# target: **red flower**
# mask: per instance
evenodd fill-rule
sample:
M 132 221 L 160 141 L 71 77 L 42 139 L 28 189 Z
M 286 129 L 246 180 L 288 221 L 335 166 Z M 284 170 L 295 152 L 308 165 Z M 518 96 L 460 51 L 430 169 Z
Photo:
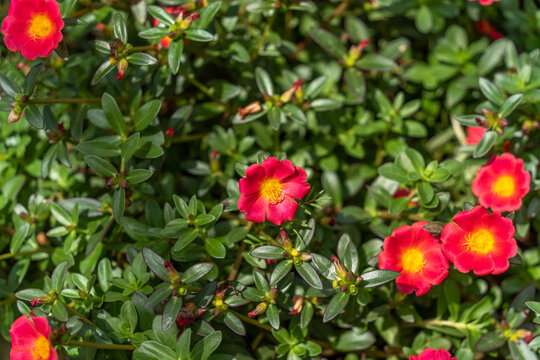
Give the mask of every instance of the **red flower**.
M 493 2 L 497 2 L 501 0 L 478 0 L 481 5 L 484 6 L 488 6 L 492 4 Z M 470 1 L 477 1 L 475 0 L 467 0 Z
M 486 133 L 487 129 L 483 127 L 474 127 L 468 126 L 466 130 L 467 131 L 467 135 L 466 144 L 473 145 L 477 145 L 480 141 L 484 135 Z
M 457 360 L 456 358 L 452 356 L 449 352 L 443 349 L 434 350 L 433 348 L 428 348 L 423 351 L 418 355 L 413 355 L 409 357 L 409 360 Z
M 397 189 L 392 196 L 393 199 L 396 199 L 402 197 L 407 197 L 410 195 L 410 191 L 406 188 L 399 188 L 401 189 Z M 414 201 L 409 201 L 409 202 L 408 206 L 410 207 L 419 205 L 419 203 Z
M 10 354 L 10 360 L 57 360 L 58 356 L 51 343 L 49 338 L 51 330 L 46 317 L 41 316 L 37 317 L 31 314 L 31 320 L 24 315 L 20 316 L 12 325 L 10 331 L 12 346 Z
M 170 14 L 176 19 L 179 15 L 187 12 L 186 8 L 182 5 L 183 6 L 171 7 L 164 7 L 163 9 Z M 164 36 L 160 41 L 161 45 L 165 48 L 168 48 L 169 45 L 172 40 L 169 36 Z M 159 20 L 155 19 L 153 21 L 153 26 L 156 27 L 160 22 Z
M 522 198 L 529 192 L 531 176 L 528 172 L 524 170 L 522 159 L 517 159 L 510 153 L 503 153 L 502 155 L 494 157 L 476 173 L 476 177 L 472 182 L 472 191 L 479 199 L 479 203 L 485 207 L 489 207 L 494 211 L 514 211 L 519 209 L 522 205 Z
M 269 157 L 262 162 L 262 165 L 254 164 L 248 167 L 246 171 L 246 178 L 240 179 L 239 186 L 241 195 L 238 201 L 238 209 L 246 214 L 246 219 L 253 222 L 262 222 L 266 219 L 277 225 L 281 225 L 284 221 L 293 219 L 298 205 L 294 199 L 301 199 L 307 194 L 310 188 L 310 184 L 306 182 L 307 175 L 304 169 L 294 166 L 291 161 L 287 160 L 280 161 L 273 157 Z
M 515 230 L 512 220 L 504 217 L 499 213 L 488 213 L 487 209 L 481 206 L 477 206 L 469 211 L 462 211 L 455 215 L 451 222 L 445 225 L 441 234 L 442 248 L 444 255 L 454 264 L 458 271 L 466 273 L 472 270 L 476 275 L 499 274 L 507 270 L 509 266 L 508 259 L 516 255 L 518 248 L 514 237 Z
M 480 21 L 476 22 L 476 28 L 478 32 L 482 34 L 487 35 L 493 40 L 496 40 L 504 37 L 501 33 L 496 30 L 490 23 L 488 19 L 483 19 Z
M 379 255 L 379 268 L 400 272 L 401 274 L 396 280 L 397 289 L 406 294 L 409 294 L 415 291 L 417 296 L 423 295 L 429 291 L 432 285 L 438 285 L 445 279 L 448 274 L 448 270 L 449 264 L 442 252 L 439 241 L 432 236 L 429 232 L 423 229 L 427 222 L 417 222 L 410 226 L 406 225 L 399 227 L 393 231 L 392 235 L 386 238 L 383 245 L 383 250 Z
M 8 49 L 15 52 L 21 52 L 24 57 L 33 60 L 37 57 L 47 57 L 56 48 L 63 37 L 61 31 L 64 26 L 58 3 L 54 0 L 12 0 L 10 4 L 8 15 L 3 22 L 1 31 L 4 35 L 4 41 Z

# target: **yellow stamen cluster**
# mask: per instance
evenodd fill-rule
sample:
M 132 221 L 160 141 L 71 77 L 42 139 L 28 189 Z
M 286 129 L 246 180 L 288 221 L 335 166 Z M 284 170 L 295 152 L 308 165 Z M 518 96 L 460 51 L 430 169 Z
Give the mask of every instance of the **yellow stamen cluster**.
M 31 355 L 33 356 L 33 360 L 48 360 L 50 355 L 50 344 L 48 339 L 42 335 L 40 335 L 36 341 L 33 348 L 31 350 Z
M 515 182 L 513 177 L 506 175 L 499 177 L 495 183 L 494 182 L 493 189 L 494 193 L 501 197 L 508 197 L 512 196 L 515 192 Z
M 280 181 L 274 178 L 265 179 L 261 184 L 260 188 L 260 192 L 261 196 L 270 201 L 271 204 L 276 204 L 282 201 L 283 199 L 282 189 L 282 185 Z
M 31 19 L 29 28 L 28 29 L 28 35 L 35 40 L 41 39 L 47 37 L 52 32 L 53 28 L 53 24 L 50 19 L 46 15 L 42 14 L 37 14 Z
M 471 251 L 480 254 L 485 254 L 493 250 L 495 243 L 495 239 L 492 233 L 485 229 L 481 229 L 466 235 L 466 241 L 465 245 L 468 251 Z
M 405 251 L 401 258 L 402 262 L 403 270 L 406 272 L 417 273 L 422 271 L 425 266 L 426 262 L 422 253 L 422 252 L 417 249 L 412 248 Z

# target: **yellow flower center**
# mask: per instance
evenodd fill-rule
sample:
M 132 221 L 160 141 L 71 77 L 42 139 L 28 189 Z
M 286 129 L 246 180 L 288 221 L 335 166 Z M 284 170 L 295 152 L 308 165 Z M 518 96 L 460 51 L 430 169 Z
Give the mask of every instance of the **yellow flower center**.
M 465 245 L 468 251 L 472 251 L 476 253 L 483 254 L 490 252 L 494 248 L 495 240 L 493 234 L 487 230 L 481 229 L 466 235 L 466 241 Z
M 265 180 L 261 183 L 260 192 L 262 196 L 268 200 L 273 204 L 277 204 L 283 200 L 282 189 L 282 185 L 279 180 L 274 178 L 270 178 Z
M 33 357 L 33 360 L 47 360 L 49 359 L 50 351 L 50 344 L 48 339 L 42 335 L 40 335 L 38 339 L 36 341 L 33 348 L 31 349 L 31 353 Z
M 423 270 L 425 266 L 425 261 L 422 252 L 416 249 L 407 249 L 402 256 L 401 260 L 402 260 L 403 271 L 406 272 L 417 273 Z
M 298 256 L 299 253 L 297 249 L 292 249 L 290 253 L 292 256 Z
M 508 197 L 513 195 L 515 191 L 515 182 L 514 180 L 511 176 L 505 175 L 497 179 L 497 180 L 493 186 L 493 190 L 498 196 L 503 197 Z
M 34 40 L 43 38 L 48 36 L 52 31 L 53 25 L 50 19 L 46 15 L 40 14 L 36 14 L 30 21 L 30 25 L 28 29 L 28 33 Z
M 223 305 L 223 301 L 221 300 L 216 300 L 215 305 L 217 307 L 219 307 Z

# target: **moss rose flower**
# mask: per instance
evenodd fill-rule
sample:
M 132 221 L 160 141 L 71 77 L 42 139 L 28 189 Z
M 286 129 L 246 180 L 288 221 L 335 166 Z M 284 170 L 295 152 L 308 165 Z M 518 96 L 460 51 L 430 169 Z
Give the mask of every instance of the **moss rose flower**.
M 477 275 L 498 274 L 502 273 L 508 269 L 509 265 L 508 259 L 516 255 L 518 249 L 514 237 L 515 229 L 511 220 L 504 217 L 499 213 L 490 213 L 483 207 L 477 206 L 470 210 L 460 212 L 453 217 L 452 221 L 444 226 L 441 236 L 443 252 L 459 271 L 465 273 L 471 270 Z
M 474 145 L 478 144 L 484 135 L 486 133 L 487 129 L 483 127 L 472 127 L 470 126 L 466 129 L 467 133 L 466 144 L 473 145 Z
M 429 291 L 432 285 L 438 285 L 445 279 L 448 274 L 449 263 L 441 251 L 441 246 L 438 240 L 433 237 L 429 232 L 423 229 L 427 222 L 418 222 L 410 226 L 406 225 L 399 227 L 393 231 L 392 235 L 386 238 L 383 245 L 383 250 L 379 255 L 379 268 L 400 272 L 401 274 L 396 280 L 397 289 L 406 294 L 409 294 L 415 291 L 417 296 L 423 295 Z
M 267 219 L 277 225 L 281 225 L 284 221 L 293 219 L 298 205 L 294 199 L 302 199 L 308 192 L 310 188 L 310 184 L 306 182 L 307 175 L 304 169 L 294 166 L 291 161 L 286 160 L 279 161 L 274 156 L 263 160 L 262 165 L 256 164 L 250 165 L 246 171 L 246 178 L 240 179 L 239 186 L 241 195 L 238 201 L 238 207 L 240 211 L 245 213 L 246 219 L 253 222 L 262 222 Z
M 10 331 L 12 342 L 12 346 L 10 354 L 10 360 L 57 360 L 58 356 L 51 343 L 49 338 L 51 330 L 46 317 L 41 316 L 37 317 L 31 314 L 31 319 L 22 314 L 12 325 Z
M 61 31 L 64 26 L 58 3 L 54 0 L 12 0 L 10 4 L 8 15 L 3 22 L 1 31 L 4 35 L 4 41 L 8 49 L 15 52 L 21 52 L 24 57 L 33 60 L 37 57 L 47 57 L 56 48 L 63 37 Z
M 505 153 L 492 159 L 476 173 L 476 177 L 472 183 L 472 191 L 479 199 L 479 203 L 485 207 L 489 207 L 494 211 L 514 211 L 519 209 L 522 205 L 522 198 L 529 192 L 531 175 L 523 169 L 523 159 L 516 159 L 511 153 Z
M 413 355 L 409 357 L 409 360 L 457 360 L 456 358 L 452 356 L 449 352 L 443 349 L 434 350 L 433 348 L 428 348 L 423 351 L 418 355 Z

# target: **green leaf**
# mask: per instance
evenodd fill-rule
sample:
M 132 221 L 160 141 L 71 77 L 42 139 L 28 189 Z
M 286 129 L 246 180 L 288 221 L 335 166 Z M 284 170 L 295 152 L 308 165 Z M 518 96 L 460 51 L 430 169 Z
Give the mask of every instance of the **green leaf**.
M 19 299 L 29 301 L 35 300 L 34 299 L 48 296 L 48 294 L 44 291 L 40 289 L 35 289 L 29 288 L 31 289 L 27 289 L 21 290 L 15 293 L 15 296 Z
M 381 71 L 394 69 L 398 66 L 393 60 L 384 56 L 377 54 L 368 54 L 361 57 L 354 65 L 360 68 L 366 70 L 381 70 Z
M 51 311 L 54 317 L 59 321 L 64 322 L 68 320 L 68 314 L 66 309 L 64 305 L 61 300 L 56 300 L 53 304 L 51 308 Z
M 144 169 L 136 169 L 128 172 L 126 179 L 130 184 L 137 184 L 142 182 L 150 178 L 153 174 L 154 173 L 150 170 Z
M 287 105 L 283 106 L 283 110 L 288 117 L 297 122 L 301 124 L 305 124 L 307 121 L 307 119 L 304 113 L 301 109 L 294 105 L 290 104 L 285 104 Z
M 135 130 L 140 131 L 146 129 L 151 122 L 158 114 L 160 110 L 162 105 L 162 101 L 156 99 L 148 102 L 138 109 L 133 117 L 133 121 L 135 125 Z
M 102 108 L 109 123 L 112 129 L 119 134 L 123 136 L 127 136 L 127 129 L 125 121 L 123 116 L 118 106 L 116 100 L 112 96 L 105 92 L 102 97 Z
M 382 285 L 395 279 L 401 274 L 391 270 L 374 270 L 362 274 L 361 276 L 363 280 L 361 283 L 366 288 L 374 287 Z
M 365 79 L 362 72 L 356 69 L 352 68 L 347 68 L 344 74 L 344 80 L 347 87 L 355 97 L 356 97 L 361 101 L 363 101 L 365 97 L 366 87 L 365 83 Z
M 184 200 L 178 196 L 177 195 L 173 195 L 173 199 L 177 210 L 182 218 L 187 219 L 189 216 L 189 211 L 188 206 Z
M 270 289 L 270 287 L 266 278 L 258 269 L 254 269 L 253 272 L 253 276 L 256 287 L 258 290 L 264 293 L 268 292 Z
M 506 340 L 503 333 L 498 331 L 493 331 L 485 334 L 480 337 L 476 343 L 475 347 L 475 351 L 480 352 L 489 352 L 500 348 L 506 344 Z
M 177 74 L 180 68 L 181 60 L 184 46 L 182 41 L 170 41 L 168 49 L 168 60 L 169 68 L 172 74 Z
M 273 107 L 269 110 L 268 115 L 268 119 L 271 126 L 274 131 L 278 131 L 281 125 L 282 121 L 281 121 L 283 113 L 280 108 L 276 107 Z
M 7 95 L 15 99 L 17 95 L 22 93 L 22 91 L 20 87 L 12 80 L 7 76 L 2 73 L 0 73 L 0 87 L 4 90 Z
M 322 289 L 322 283 L 317 273 L 313 267 L 309 263 L 305 262 L 301 262 L 300 264 L 295 264 L 295 268 L 299 275 L 312 287 L 316 289 Z
M 163 311 L 162 324 L 162 330 L 167 331 L 174 325 L 182 306 L 182 297 L 172 296 L 168 301 Z
M 262 245 L 264 246 L 259 246 L 253 249 L 250 253 L 250 255 L 258 258 L 270 260 L 278 260 L 283 258 L 283 255 L 284 251 L 282 248 L 272 245 Z
M 176 360 L 191 360 L 190 357 L 190 351 L 191 335 L 192 331 L 191 328 L 186 328 L 182 333 L 182 334 L 178 340 L 176 347 L 176 351 L 178 355 L 178 359 Z
M 215 216 L 208 214 L 199 214 L 195 219 L 194 224 L 198 226 L 201 226 L 206 225 L 213 222 L 215 220 L 216 220 Z
M 336 172 L 330 171 L 324 171 L 322 177 L 322 183 L 323 187 L 331 198 L 333 203 L 336 208 L 341 209 L 343 205 L 343 193 L 339 177 Z
M 110 281 L 112 278 L 112 268 L 110 260 L 107 258 L 102 258 L 98 264 L 97 273 L 99 284 L 104 293 L 106 293 L 111 285 L 112 285 Z
M 155 359 L 164 360 L 177 360 L 176 353 L 172 350 L 166 346 L 159 343 L 153 340 L 149 340 L 142 343 L 135 351 L 133 355 L 133 360 L 157 360 Z
M 146 53 L 138 52 L 140 53 L 133 53 L 127 56 L 126 60 L 131 64 L 142 66 L 146 66 L 153 65 L 158 63 L 158 60 L 152 56 Z
M 429 183 L 425 182 L 419 182 L 416 187 L 419 194 L 420 198 L 424 203 L 429 204 L 433 199 L 435 195 L 434 189 L 433 188 Z
M 478 158 L 483 156 L 489 152 L 494 145 L 498 137 L 497 133 L 496 132 L 492 130 L 488 130 L 477 145 L 475 149 L 473 154 L 474 158 Z
M 91 85 L 95 85 L 96 84 L 100 81 L 116 67 L 116 65 L 111 63 L 108 59 L 105 62 L 101 64 L 94 74 L 91 81 Z
M 155 18 L 162 23 L 167 26 L 172 26 L 175 22 L 174 18 L 163 8 L 159 6 L 151 5 L 147 9 L 150 14 Z
M 154 28 L 147 29 L 142 31 L 138 33 L 138 36 L 144 39 L 151 40 L 160 40 L 164 37 L 168 35 L 169 31 L 167 28 L 157 27 L 152 27 Z
M 208 42 L 213 40 L 214 39 L 214 35 L 204 30 L 198 29 L 189 29 L 185 31 L 185 35 L 187 39 L 198 42 Z
M 88 155 L 84 158 L 88 166 L 94 170 L 98 174 L 107 177 L 114 177 L 118 172 L 116 168 L 111 164 L 107 161 L 97 156 L 92 155 Z
M 18 226 L 14 234 L 10 244 L 10 253 L 13 254 L 17 252 L 19 250 L 27 236 L 30 228 L 30 226 L 28 222 L 24 222 L 19 226 Z
M 44 65 L 43 63 L 38 63 L 33 66 L 30 71 L 26 76 L 23 86 L 24 95 L 31 96 L 35 88 L 36 84 L 43 69 Z
M 38 107 L 34 104 L 30 104 L 25 108 L 24 112 L 26 120 L 34 127 L 37 129 L 43 129 L 44 127 L 44 121 L 43 116 L 40 111 Z
M 486 98 L 495 105 L 500 106 L 506 101 L 503 95 L 497 87 L 497 86 L 492 83 L 488 80 L 484 78 L 480 78 L 479 83 L 480 89 Z
M 526 343 L 522 341 L 516 342 L 512 341 L 508 341 L 508 343 L 512 357 L 512 359 L 517 360 L 538 360 L 538 357 L 536 353 L 528 347 Z
M 449 178 L 451 174 L 449 170 L 445 168 L 437 168 L 428 178 L 429 183 L 430 182 L 434 182 L 436 183 L 443 182 Z
M 475 115 L 460 115 L 462 116 L 457 116 L 456 119 L 460 124 L 467 126 L 478 127 L 478 123 L 477 123 L 476 119 L 480 119 L 483 120 L 484 118 L 483 116 Z
M 123 216 L 125 208 L 125 188 L 118 188 L 114 193 L 113 198 L 113 202 L 112 206 L 114 218 L 117 223 L 121 223 L 120 222 Z
M 127 29 L 125 21 L 123 17 L 120 13 L 116 13 L 114 16 L 113 29 L 115 37 L 119 39 L 124 43 L 126 43 L 128 39 L 127 33 Z
M 270 77 L 266 71 L 264 69 L 260 68 L 256 68 L 255 71 L 255 76 L 256 82 L 260 92 L 267 95 L 271 96 L 275 93 L 274 92 L 273 84 Z
M 267 306 L 266 313 L 267 317 L 270 325 L 273 329 L 278 330 L 280 326 L 280 323 L 279 312 L 275 304 L 270 304 Z
M 401 185 L 409 182 L 407 174 L 407 171 L 400 166 L 396 164 L 392 163 L 388 163 L 381 165 L 378 169 L 378 173 L 382 176 L 391 180 L 398 181 Z
M 166 269 L 164 265 L 165 261 L 161 256 L 154 251 L 146 247 L 142 249 L 142 253 L 145 261 L 148 267 L 157 277 L 166 282 L 170 282 L 170 278 Z
M 293 266 L 293 261 L 291 260 L 283 260 L 276 265 L 271 275 L 270 280 L 270 285 L 273 286 L 286 276 L 289 273 Z
M 137 311 L 134 305 L 131 301 L 127 301 L 122 304 L 122 306 L 120 312 L 120 318 L 128 324 L 130 333 L 135 333 L 138 321 L 138 316 Z
M 214 265 L 211 263 L 199 263 L 190 267 L 183 273 L 181 277 L 181 281 L 186 284 L 189 284 L 197 281 L 203 277 L 207 274 L 213 269 Z
M 71 215 L 70 217 L 69 213 L 56 203 L 52 203 L 50 208 L 51 212 L 55 219 L 65 226 L 71 226 L 72 224 Z
M 137 132 L 132 135 L 126 139 L 122 145 L 121 150 L 121 156 L 124 162 L 127 163 L 131 158 L 135 152 L 138 146 L 140 137 L 140 133 Z
M 246 334 L 246 330 L 244 325 L 240 319 L 235 315 L 231 312 L 227 311 L 224 316 L 223 319 L 224 322 L 232 331 L 241 336 L 245 336 Z
M 505 118 L 511 114 L 519 105 L 523 99 L 524 95 L 522 94 L 515 94 L 508 98 L 502 105 L 499 110 L 499 117 L 504 118 Z
M 197 28 L 202 29 L 204 29 L 209 26 L 222 4 L 221 1 L 215 1 L 213 2 L 208 4 L 208 6 L 204 8 L 200 14 L 200 19 L 197 24 Z
M 338 38 L 336 37 L 330 32 L 319 27 L 312 27 L 310 30 L 310 34 L 314 41 L 320 46 L 329 54 L 339 59 L 344 59 L 347 55 L 347 51 L 344 45 L 340 42 Z
M 220 344 L 222 340 L 222 334 L 219 330 L 215 332 L 206 336 L 196 344 L 191 352 L 191 360 L 207 360 L 210 356 L 217 348 Z
M 66 260 L 58 264 L 51 276 L 51 286 L 53 290 L 58 293 L 62 291 L 69 264 L 70 263 Z
M 416 28 L 423 34 L 429 33 L 433 29 L 434 21 L 434 17 L 430 9 L 427 5 L 422 5 L 416 14 L 415 21 Z
M 375 343 L 376 339 L 374 335 L 369 331 L 363 331 L 356 327 L 351 330 L 345 332 L 340 335 L 335 345 L 335 349 L 346 353 L 348 352 L 361 351 L 366 349 L 370 347 Z
M 413 169 L 406 169 L 411 171 L 414 170 L 419 173 L 422 173 L 425 167 L 425 163 L 423 157 L 418 151 L 411 148 L 406 148 L 405 153 L 410 161 L 413 167 Z
M 340 291 L 332 297 L 324 312 L 323 318 L 323 322 L 327 322 L 331 320 L 337 316 L 341 312 L 348 302 L 350 297 L 350 293 L 346 292 L 342 292 Z
M 312 240 L 315 234 L 316 222 L 314 218 L 311 218 L 307 223 L 305 227 L 304 227 L 299 231 L 297 239 L 295 243 L 295 248 L 299 251 L 303 251 L 307 247 L 308 247 Z

